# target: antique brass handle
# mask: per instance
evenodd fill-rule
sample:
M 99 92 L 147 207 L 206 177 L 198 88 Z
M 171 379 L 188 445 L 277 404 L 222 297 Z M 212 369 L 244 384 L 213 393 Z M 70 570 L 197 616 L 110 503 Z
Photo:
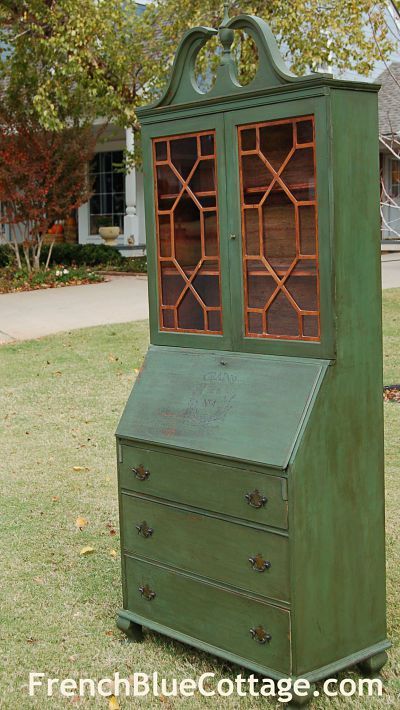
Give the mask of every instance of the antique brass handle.
M 152 591 L 149 585 L 143 585 L 138 588 L 140 593 L 146 600 L 151 601 L 156 597 L 156 592 Z
M 139 535 L 141 535 L 146 538 L 147 538 L 151 537 L 154 531 L 153 528 L 149 527 L 146 521 L 143 521 L 143 522 L 135 526 L 137 530 Z
M 257 626 L 259 627 L 252 628 L 250 629 L 250 633 L 253 639 L 259 643 L 264 644 L 271 641 L 271 635 L 267 632 L 265 630 L 262 626 Z
M 132 471 L 137 479 L 141 481 L 147 480 L 148 479 L 150 475 L 150 471 L 149 470 L 144 468 L 145 467 L 141 464 L 137 467 L 132 468 Z
M 248 561 L 251 563 L 253 570 L 259 572 L 263 572 L 271 567 L 271 563 L 268 561 L 263 559 L 262 555 L 259 553 L 253 557 L 250 557 Z
M 248 504 L 252 507 L 257 509 L 262 507 L 266 504 L 268 500 L 265 496 L 261 495 L 259 491 L 256 488 L 253 492 L 245 494 L 245 498 Z

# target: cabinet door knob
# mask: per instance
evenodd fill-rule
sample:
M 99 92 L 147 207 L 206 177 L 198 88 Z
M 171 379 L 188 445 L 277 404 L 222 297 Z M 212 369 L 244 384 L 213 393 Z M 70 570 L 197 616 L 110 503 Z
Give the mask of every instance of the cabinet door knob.
M 250 493 L 245 494 L 245 498 L 248 504 L 252 507 L 258 509 L 266 505 L 268 501 L 267 497 L 259 493 L 258 489 L 256 489 Z
M 144 468 L 145 467 L 141 464 L 137 467 L 132 468 L 132 471 L 137 479 L 141 481 L 147 480 L 148 479 L 150 475 L 150 471 Z
M 253 570 L 259 572 L 263 572 L 271 567 L 271 563 L 268 561 L 263 559 L 262 555 L 259 553 L 253 557 L 250 557 L 248 561 L 249 561 L 252 566 Z
M 146 600 L 151 601 L 156 597 L 156 593 L 146 584 L 147 585 L 140 586 L 138 589 L 140 593 Z
M 153 528 L 149 527 L 146 521 L 143 521 L 143 522 L 135 526 L 137 530 L 139 535 L 141 535 L 146 538 L 147 538 L 151 537 L 154 531 Z
M 250 629 L 250 633 L 253 639 L 259 643 L 264 644 L 271 641 L 271 635 L 267 632 L 265 630 L 262 625 L 257 627 L 253 628 Z

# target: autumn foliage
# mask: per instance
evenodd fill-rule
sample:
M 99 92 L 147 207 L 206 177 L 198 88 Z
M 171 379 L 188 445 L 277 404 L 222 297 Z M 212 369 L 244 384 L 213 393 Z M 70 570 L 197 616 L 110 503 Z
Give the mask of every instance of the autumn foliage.
M 21 265 L 21 249 L 25 260 L 28 271 L 39 268 L 41 250 L 44 237 L 55 220 L 61 220 L 67 217 L 71 212 L 89 199 L 91 186 L 88 180 L 87 163 L 93 157 L 96 137 L 91 128 L 68 128 L 57 132 L 45 131 L 41 126 L 0 119 L 0 201 L 2 208 L 0 223 L 10 225 L 13 246 L 19 268 Z

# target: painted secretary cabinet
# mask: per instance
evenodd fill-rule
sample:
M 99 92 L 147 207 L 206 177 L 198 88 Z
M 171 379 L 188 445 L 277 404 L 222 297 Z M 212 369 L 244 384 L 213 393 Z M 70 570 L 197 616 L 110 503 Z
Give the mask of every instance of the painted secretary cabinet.
M 156 105 L 141 110 L 145 179 L 151 344 L 117 430 L 124 606 L 118 617 L 118 626 L 134 640 L 140 640 L 142 625 L 273 678 L 288 676 L 317 680 L 358 662 L 364 672 L 380 670 L 386 659 L 384 534 L 381 315 L 377 101 L 377 85 L 333 80 L 327 73 L 296 78 L 285 68 L 268 26 L 260 19 L 244 15 L 223 21 L 219 31 L 221 61 L 213 88 L 203 94 L 196 84 L 194 66 L 199 49 L 218 31 L 201 27 L 189 31 L 180 43 L 168 89 Z M 258 48 L 259 69 L 252 83 L 240 86 L 230 49 L 236 29 L 250 34 Z

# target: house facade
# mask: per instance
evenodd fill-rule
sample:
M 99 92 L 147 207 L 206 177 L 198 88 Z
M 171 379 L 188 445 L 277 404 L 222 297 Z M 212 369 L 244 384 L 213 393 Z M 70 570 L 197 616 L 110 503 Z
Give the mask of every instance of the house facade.
M 80 244 L 99 244 L 103 243 L 98 231 L 99 227 L 107 221 L 120 228 L 120 234 L 117 241 L 117 246 L 123 256 L 136 256 L 143 255 L 145 250 L 144 200 L 143 193 L 143 175 L 141 171 L 134 169 L 125 174 L 121 170 L 120 166 L 123 160 L 124 150 L 133 150 L 134 140 L 132 128 L 123 129 L 110 125 L 104 132 L 96 146 L 96 152 L 91 168 L 91 177 L 93 181 L 93 193 L 89 202 L 81 206 L 78 211 L 77 222 L 77 237 Z
M 378 76 L 377 81 L 382 84 L 379 94 L 379 126 L 380 140 L 381 192 L 382 241 L 387 242 L 400 242 L 400 62 L 393 62 Z

